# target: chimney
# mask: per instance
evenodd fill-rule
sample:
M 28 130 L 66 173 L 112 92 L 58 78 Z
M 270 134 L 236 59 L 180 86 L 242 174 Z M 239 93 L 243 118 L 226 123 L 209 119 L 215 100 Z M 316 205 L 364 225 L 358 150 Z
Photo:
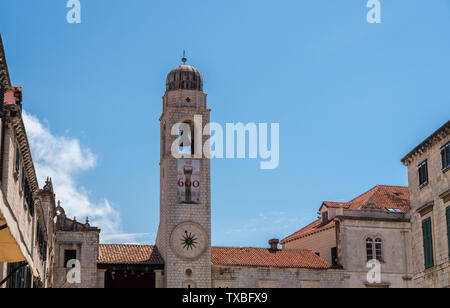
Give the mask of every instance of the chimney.
M 275 252 L 280 250 L 278 248 L 279 240 L 280 239 L 271 239 L 270 241 L 269 239 L 270 250 Z

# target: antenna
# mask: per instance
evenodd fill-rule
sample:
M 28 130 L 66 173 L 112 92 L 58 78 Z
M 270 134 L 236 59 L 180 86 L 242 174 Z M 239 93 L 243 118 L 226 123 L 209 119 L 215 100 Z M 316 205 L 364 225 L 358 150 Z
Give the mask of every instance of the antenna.
M 183 52 L 183 56 L 182 61 L 184 65 L 187 61 L 186 55 L 186 51 L 184 49 Z

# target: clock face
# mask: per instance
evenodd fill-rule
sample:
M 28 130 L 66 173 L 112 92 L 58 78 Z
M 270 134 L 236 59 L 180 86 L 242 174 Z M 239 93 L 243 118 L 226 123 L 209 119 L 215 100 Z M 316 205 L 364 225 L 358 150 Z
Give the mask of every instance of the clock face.
M 208 238 L 207 234 L 202 227 L 197 224 L 193 223 L 183 223 L 175 228 L 171 235 L 170 241 L 173 252 L 181 258 L 190 260 L 195 259 L 199 257 L 204 253 L 206 248 L 208 244 Z

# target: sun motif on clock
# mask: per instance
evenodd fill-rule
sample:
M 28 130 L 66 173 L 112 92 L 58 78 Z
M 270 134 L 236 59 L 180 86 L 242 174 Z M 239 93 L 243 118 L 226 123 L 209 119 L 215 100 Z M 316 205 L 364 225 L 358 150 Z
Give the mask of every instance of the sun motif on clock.
M 198 244 L 197 237 L 194 235 L 196 234 L 188 233 L 188 231 L 185 231 L 185 233 L 182 237 L 181 242 L 183 246 L 184 249 L 188 250 L 192 250 L 197 247 L 195 246 Z
M 170 239 L 170 243 L 172 251 L 179 257 L 182 259 L 191 260 L 197 259 L 199 257 L 204 253 L 209 244 L 209 239 L 208 235 L 203 228 L 199 225 L 195 223 L 190 222 L 186 222 L 177 226 L 172 232 Z

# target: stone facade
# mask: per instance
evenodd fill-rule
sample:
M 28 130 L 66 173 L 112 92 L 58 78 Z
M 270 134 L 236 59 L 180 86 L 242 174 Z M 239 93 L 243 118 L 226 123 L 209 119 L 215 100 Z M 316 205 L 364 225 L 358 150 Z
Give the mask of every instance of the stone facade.
M 355 211 L 344 209 L 336 218 L 338 256 L 339 264 L 345 269 L 345 274 L 344 287 L 356 288 L 375 287 L 398 288 L 407 288 L 411 286 L 411 265 L 410 242 L 411 228 L 409 214 L 405 213 L 386 213 L 381 209 L 377 207 L 371 209 L 366 209 Z M 374 283 L 367 280 L 367 276 L 369 269 L 367 265 L 368 259 L 367 260 L 366 241 L 369 238 L 374 240 L 380 238 L 382 245 L 382 259 L 380 264 L 381 276 L 381 281 Z
M 51 262 L 49 258 L 53 250 L 54 241 L 51 216 L 51 208 L 48 201 L 41 192 L 37 180 L 22 116 L 22 87 L 12 87 L 11 83 L 2 40 L 0 35 L 0 181 L 1 185 L 0 194 L 0 282 L 4 282 L 0 287 L 52 287 Z
M 212 274 L 213 288 L 342 288 L 344 285 L 344 273 L 340 270 L 323 270 L 313 269 L 291 268 L 260 267 L 238 266 L 233 266 L 213 265 L 212 270 Z
M 196 82 L 196 89 L 189 89 L 189 86 L 181 88 L 181 84 L 177 83 L 177 88 L 168 88 L 163 98 L 163 112 L 160 119 L 161 125 L 160 200 L 160 224 L 157 237 L 156 244 L 165 262 L 165 270 L 164 274 L 165 286 L 179 288 L 185 286 L 204 288 L 211 288 L 211 203 L 210 180 L 210 160 L 203 157 L 202 153 L 195 153 L 200 155 L 196 160 L 200 161 L 200 201 L 196 204 L 180 204 L 178 196 L 178 159 L 172 155 L 172 146 L 178 137 L 178 130 L 173 133 L 172 128 L 178 123 L 186 123 L 193 124 L 195 116 L 202 116 L 201 130 L 210 120 L 210 111 L 207 107 L 206 96 Z M 191 223 L 199 226 L 205 231 L 205 251 L 199 256 L 194 259 L 186 259 L 175 253 L 173 245 L 180 245 L 171 241 L 172 232 L 182 223 Z M 183 78 L 195 78 L 201 82 L 201 75 L 192 75 L 193 67 L 183 65 L 170 73 L 167 80 Z M 194 135 L 194 148 L 203 145 L 209 136 Z M 183 157 L 189 158 L 190 154 Z M 188 270 L 190 275 L 185 274 Z M 192 135 L 196 134 L 192 131 Z
M 413 278 L 414 287 L 426 288 L 439 287 L 450 287 L 449 252 L 449 246 L 447 220 L 447 210 L 450 206 L 450 170 L 443 168 L 441 152 L 442 147 L 450 142 L 450 122 L 448 122 L 418 146 L 401 161 L 408 167 L 409 186 L 411 202 L 412 240 L 413 270 L 414 277 Z M 434 264 L 431 268 L 425 268 L 424 243 L 422 224 L 425 220 L 431 218 L 432 234 L 432 253 Z M 419 182 L 419 165 L 426 161 L 427 163 L 428 178 L 425 184 Z
M 54 279 L 56 288 L 104 288 L 104 270 L 98 269 L 97 263 L 99 254 L 99 239 L 100 229 L 90 226 L 88 220 L 84 224 L 76 221 L 76 219 L 68 219 L 60 204 L 57 209 L 58 213 L 57 219 L 56 230 L 55 260 L 54 267 Z M 68 261 L 67 255 L 68 251 L 73 251 L 72 259 L 79 261 L 81 277 L 80 282 L 73 282 L 67 278 L 72 268 L 65 263 Z
M 354 288 L 379 287 L 400 288 L 406 288 L 411 286 L 412 259 L 411 254 L 411 229 L 409 213 L 409 199 L 406 187 L 382 186 L 378 186 L 348 202 L 324 202 L 319 210 L 320 218 L 308 226 L 295 233 L 282 241 L 283 249 L 306 249 L 314 251 L 329 262 L 344 270 L 343 287 Z M 380 240 L 382 245 L 381 280 L 375 283 L 367 280 L 368 268 L 368 259 L 366 243 L 367 239 Z

